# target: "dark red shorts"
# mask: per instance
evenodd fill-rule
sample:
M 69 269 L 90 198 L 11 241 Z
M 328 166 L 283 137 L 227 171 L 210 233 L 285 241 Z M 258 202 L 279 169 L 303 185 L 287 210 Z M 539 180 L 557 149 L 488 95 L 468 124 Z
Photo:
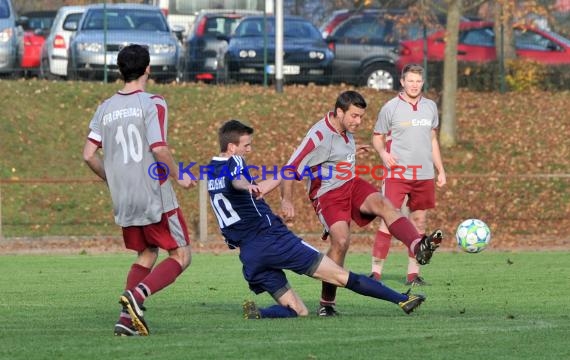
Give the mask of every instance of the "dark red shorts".
M 191 244 L 188 232 L 180 207 L 167 213 L 164 213 L 160 221 L 156 223 L 142 226 L 122 227 L 124 241 L 126 248 L 140 252 L 149 247 L 157 247 L 166 250 L 171 250 Z
M 384 180 L 383 191 L 384 196 L 391 201 L 396 208 L 401 209 L 406 195 L 408 196 L 407 206 L 411 211 L 433 209 L 435 206 L 435 185 L 433 179 L 425 180 L 417 180 L 395 179 L 388 178 Z
M 344 221 L 348 223 L 352 220 L 361 227 L 367 225 L 377 216 L 364 214 L 360 212 L 360 208 L 368 196 L 371 194 L 380 192 L 374 186 L 361 178 L 355 178 L 340 187 L 325 193 L 313 201 L 313 206 L 322 224 L 328 229 L 335 223 L 339 221 Z

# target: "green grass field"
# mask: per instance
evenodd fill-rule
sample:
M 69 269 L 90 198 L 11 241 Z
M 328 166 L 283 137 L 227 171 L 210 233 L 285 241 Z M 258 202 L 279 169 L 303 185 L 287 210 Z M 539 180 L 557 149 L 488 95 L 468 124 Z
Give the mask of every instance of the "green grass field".
M 396 305 L 360 296 L 344 289 L 338 290 L 338 308 L 342 315 L 337 318 L 319 318 L 313 314 L 308 318 L 276 320 L 242 320 L 241 304 L 244 299 L 253 298 L 262 306 L 273 304 L 272 299 L 266 294 L 254 297 L 243 280 L 237 254 L 195 254 L 192 265 L 174 285 L 148 300 L 146 318 L 151 330 L 151 337 L 115 338 L 111 332 L 121 307 L 117 303 L 124 281 L 124 276 L 133 259 L 131 254 L 63 255 L 13 255 L 0 257 L 0 287 L 2 294 L 0 304 L 0 359 L 349 359 L 384 359 L 393 358 L 434 359 L 570 359 L 570 318 L 569 311 L 570 287 L 569 252 L 488 252 L 474 255 L 452 252 L 440 252 L 422 272 L 432 285 L 418 289 L 429 297 L 417 312 L 407 317 Z M 385 276 L 385 284 L 404 292 L 405 256 L 403 252 L 394 252 L 388 260 Z M 313 312 L 316 308 L 320 292 L 320 282 L 291 273 L 289 279 Z M 357 272 L 369 272 L 369 255 L 353 253 L 348 256 L 347 267 Z

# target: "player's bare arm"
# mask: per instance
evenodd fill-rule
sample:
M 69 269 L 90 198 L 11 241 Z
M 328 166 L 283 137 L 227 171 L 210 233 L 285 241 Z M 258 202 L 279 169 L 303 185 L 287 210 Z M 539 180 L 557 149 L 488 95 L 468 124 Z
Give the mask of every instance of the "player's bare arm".
M 92 171 L 103 180 L 106 181 L 106 174 L 104 168 L 103 162 L 101 158 L 98 154 L 98 146 L 89 140 L 87 140 L 85 144 L 83 152 L 83 156 L 84 160 Z
M 169 170 L 169 176 L 179 184 L 182 188 L 188 189 L 197 185 L 197 181 L 192 179 L 186 174 L 183 174 L 186 176 L 180 177 L 179 173 L 178 168 L 175 163 L 171 152 L 168 146 L 157 146 L 152 149 L 153 155 L 158 162 L 165 163 Z
M 232 187 L 237 190 L 247 191 L 254 195 L 258 197 L 261 195 L 261 191 L 258 184 L 253 183 L 253 184 L 246 180 L 241 178 L 237 178 L 237 179 L 232 180 Z
M 294 208 L 292 200 L 293 194 L 293 181 L 287 180 L 289 181 L 282 181 L 280 189 L 281 191 L 281 211 L 283 216 L 286 220 L 290 220 L 294 218 L 295 214 Z M 290 177 L 293 174 L 289 174 Z
M 356 155 L 361 155 L 367 153 L 369 153 L 372 149 L 372 147 L 370 145 L 366 144 L 356 145 Z
M 436 185 L 439 187 L 443 187 L 446 183 L 446 176 L 442 160 L 440 148 L 439 143 L 437 139 L 437 132 L 434 128 L 431 133 L 432 145 L 432 154 L 434 165 L 438 173 L 437 178 Z
M 386 134 L 379 134 L 375 133 L 373 136 L 372 141 L 373 146 L 381 158 L 384 165 L 390 168 L 397 165 L 397 157 L 386 151 Z
M 259 192 L 259 197 L 257 198 L 261 198 L 265 195 L 271 192 L 280 185 L 282 181 L 280 177 L 277 177 L 273 179 L 267 179 L 262 181 L 257 184 Z

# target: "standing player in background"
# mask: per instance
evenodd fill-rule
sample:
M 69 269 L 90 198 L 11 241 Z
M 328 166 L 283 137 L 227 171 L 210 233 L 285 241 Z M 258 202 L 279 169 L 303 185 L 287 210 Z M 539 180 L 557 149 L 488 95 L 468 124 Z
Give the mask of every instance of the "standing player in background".
M 125 290 L 119 301 L 123 307 L 113 333 L 118 336 L 149 335 L 149 329 L 144 319 L 143 306 L 145 299 L 171 284 L 189 266 L 191 259 L 190 241 L 186 225 L 168 175 L 186 190 L 197 183 L 188 177 L 179 177 L 178 170 L 166 141 L 168 112 L 166 103 L 162 97 L 145 92 L 145 86 L 150 74 L 150 57 L 147 49 L 139 45 L 129 45 L 119 52 L 117 62 L 125 84 L 122 89 L 99 105 L 89 125 L 90 131 L 84 147 L 83 156 L 90 169 L 106 182 L 110 190 L 116 223 L 121 226 L 126 248 L 136 251 L 139 255 L 127 274 Z M 168 252 L 169 256 L 155 267 L 160 247 Z M 96 153 L 100 147 L 103 151 L 103 159 Z
M 408 197 L 407 205 L 410 210 L 409 219 L 421 235 L 426 234 L 427 210 L 435 208 L 434 165 L 438 172 L 436 184 L 441 188 L 447 182 L 437 138 L 437 129 L 439 125 L 437 106 L 433 101 L 422 96 L 423 78 L 424 70 L 420 65 L 411 64 L 404 67 L 400 81 L 404 90 L 381 108 L 374 130 L 372 142 L 388 172 L 383 185 L 384 195 L 397 208 L 401 208 L 406 196 Z M 380 281 L 384 263 L 389 251 L 392 234 L 385 221 L 381 221 L 380 227 L 376 235 L 372 253 L 372 277 Z M 408 249 L 408 265 L 406 285 L 422 286 L 427 284 L 420 275 L 420 268 L 413 252 Z
M 285 269 L 326 281 L 335 285 L 345 287 L 359 294 L 384 300 L 397 304 L 408 315 L 426 299 L 421 295 L 401 294 L 366 276 L 349 272 L 292 233 L 278 216 L 274 214 L 262 197 L 277 187 L 283 181 L 276 173 L 274 178 L 262 180 L 258 185 L 254 182 L 243 157 L 251 151 L 253 129 L 237 120 L 229 120 L 219 130 L 220 155 L 213 158 L 208 166 L 208 191 L 210 195 L 211 204 L 226 242 L 230 248 L 240 248 L 239 258 L 243 266 L 243 274 L 251 290 L 257 294 L 268 292 L 278 304 L 265 308 L 258 308 L 254 301 L 246 301 L 243 306 L 245 319 L 274 318 L 286 318 L 308 315 L 308 310 L 299 296 L 291 287 L 283 270 Z
M 410 252 L 414 254 L 421 264 L 427 264 L 442 239 L 442 232 L 437 230 L 429 236 L 420 236 L 413 225 L 372 185 L 355 174 L 355 162 L 357 150 L 353 135 L 360 125 L 367 105 L 362 95 L 354 91 L 345 91 L 338 96 L 333 110 L 311 128 L 291 157 L 286 168 L 292 170 L 292 176 L 298 180 L 309 178 L 309 197 L 320 221 L 325 228 L 326 233 L 330 234 L 330 246 L 327 255 L 339 265 L 343 266 L 350 242 L 350 224 L 353 220 L 358 226 L 365 226 L 377 217 L 381 217 L 388 225 L 391 232 L 407 246 Z M 323 282 L 319 309 L 317 311 L 320 316 L 336 316 L 336 284 Z M 286 218 L 294 218 L 294 209 L 292 201 L 292 181 L 283 181 L 282 210 Z M 366 150 L 366 147 L 359 147 L 359 151 Z M 313 176 L 307 176 L 307 171 Z

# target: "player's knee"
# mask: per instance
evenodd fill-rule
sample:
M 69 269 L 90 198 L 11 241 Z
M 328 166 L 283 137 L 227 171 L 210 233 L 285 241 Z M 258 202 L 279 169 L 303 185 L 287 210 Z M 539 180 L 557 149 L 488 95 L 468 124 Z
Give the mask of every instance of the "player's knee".
M 170 257 L 177 261 L 181 266 L 183 270 L 190 266 L 191 262 L 191 250 L 189 246 L 185 246 L 176 249 L 169 252 Z
M 330 252 L 335 252 L 339 254 L 346 254 L 349 248 L 350 239 L 347 237 L 338 237 L 331 241 L 331 247 Z

